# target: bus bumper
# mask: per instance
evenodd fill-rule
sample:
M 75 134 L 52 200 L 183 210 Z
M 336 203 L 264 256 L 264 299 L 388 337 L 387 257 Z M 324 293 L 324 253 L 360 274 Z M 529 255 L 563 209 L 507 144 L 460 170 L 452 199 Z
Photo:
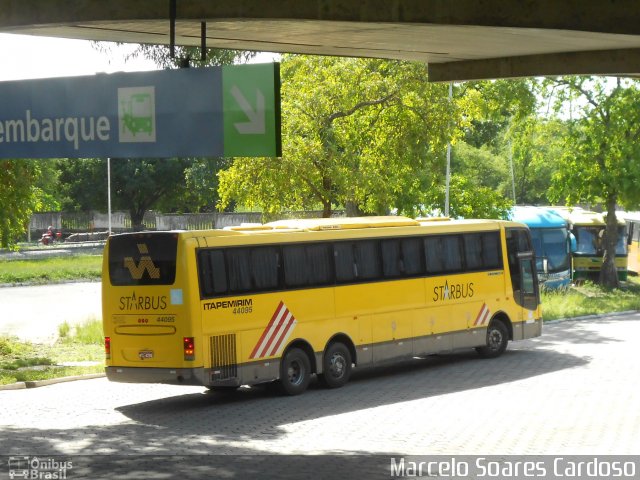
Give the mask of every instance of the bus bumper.
M 111 381 L 126 383 L 156 383 L 180 385 L 204 385 L 204 368 L 181 369 L 161 368 L 135 367 L 105 367 L 106 377 Z

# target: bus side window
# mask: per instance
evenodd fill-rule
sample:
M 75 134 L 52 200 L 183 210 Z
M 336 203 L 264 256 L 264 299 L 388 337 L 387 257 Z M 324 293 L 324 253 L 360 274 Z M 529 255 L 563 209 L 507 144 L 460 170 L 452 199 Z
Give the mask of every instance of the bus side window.
M 462 261 L 463 257 L 462 244 L 460 236 L 456 235 L 442 236 L 442 249 L 441 254 L 444 259 L 444 263 L 445 271 L 450 272 L 457 272 L 462 271 L 463 267 Z
M 318 243 L 320 244 L 302 245 L 288 245 L 283 247 L 283 256 L 285 283 L 287 287 L 294 287 L 318 285 L 327 285 L 332 283 L 331 256 L 330 244 L 326 243 Z
M 423 274 L 424 272 L 424 264 L 421 252 L 422 250 L 421 246 L 422 240 L 419 238 L 408 238 L 401 241 L 402 250 L 401 248 L 403 267 L 404 265 L 404 273 L 409 276 Z
M 225 294 L 227 291 L 227 283 L 226 270 L 223 251 L 219 250 L 204 250 L 199 252 L 198 263 L 199 273 L 201 288 L 201 293 L 204 298 L 210 297 L 219 294 Z
M 279 249 L 276 247 L 259 247 L 251 250 L 251 262 L 253 282 L 254 288 L 258 290 L 275 289 L 279 287 Z
M 502 268 L 502 262 L 500 244 L 500 240 L 498 232 L 490 232 L 482 234 L 483 252 L 483 268 L 490 270 Z
M 283 248 L 283 257 L 285 280 L 285 284 L 289 287 L 307 286 L 309 283 L 310 268 L 307 268 L 306 263 L 306 255 L 304 246 L 292 245 L 288 245 Z
M 355 249 L 355 253 L 356 275 L 358 279 L 369 279 L 371 280 L 380 278 L 382 271 L 379 250 L 377 241 L 358 241 L 354 243 Z
M 427 272 L 431 274 L 439 273 L 444 271 L 444 259 L 442 254 L 441 239 L 443 237 L 437 236 L 432 236 L 424 238 L 424 245 L 426 262 Z
M 334 257 L 336 277 L 337 282 L 342 283 L 350 282 L 354 280 L 356 276 L 355 273 L 355 262 L 353 248 L 353 244 L 349 242 L 342 242 L 334 244 Z
M 249 249 L 234 249 L 236 248 L 226 250 L 227 264 L 228 268 L 229 288 L 231 293 L 244 292 L 251 290 L 251 271 Z
M 478 270 L 483 267 L 482 250 L 482 234 L 466 234 L 464 237 L 464 244 L 466 264 L 467 269 L 472 270 Z
M 384 276 L 388 278 L 392 278 L 401 276 L 404 270 L 403 261 L 401 255 L 400 242 L 397 238 L 390 240 L 385 240 L 381 242 L 382 257 L 382 261 Z

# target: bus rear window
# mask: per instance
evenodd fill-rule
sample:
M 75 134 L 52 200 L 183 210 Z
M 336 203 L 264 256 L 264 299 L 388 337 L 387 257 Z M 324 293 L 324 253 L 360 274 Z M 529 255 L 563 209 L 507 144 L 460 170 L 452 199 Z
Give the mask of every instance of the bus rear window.
M 146 285 L 172 285 L 176 278 L 177 233 L 168 233 L 146 232 L 142 233 L 115 235 L 109 239 L 109 276 L 111 284 L 115 286 Z

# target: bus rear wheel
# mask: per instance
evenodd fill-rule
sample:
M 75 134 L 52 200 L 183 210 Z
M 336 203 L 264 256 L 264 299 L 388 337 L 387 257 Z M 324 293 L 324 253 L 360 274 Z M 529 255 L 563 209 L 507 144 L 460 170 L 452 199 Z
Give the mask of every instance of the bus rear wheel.
M 305 352 L 298 348 L 291 348 L 284 356 L 281 361 L 280 370 L 280 388 L 283 393 L 289 395 L 297 395 L 303 393 L 307 388 L 310 382 L 311 370 L 309 358 Z
M 352 361 L 349 349 L 343 343 L 337 342 L 330 345 L 323 357 L 323 374 L 318 377 L 324 385 L 329 388 L 339 388 L 346 384 L 349 380 L 352 366 Z
M 476 348 L 476 350 L 481 357 L 486 358 L 495 358 L 501 355 L 506 350 L 509 338 L 507 329 L 504 323 L 499 320 L 493 320 L 490 324 L 487 330 L 486 339 L 486 346 Z

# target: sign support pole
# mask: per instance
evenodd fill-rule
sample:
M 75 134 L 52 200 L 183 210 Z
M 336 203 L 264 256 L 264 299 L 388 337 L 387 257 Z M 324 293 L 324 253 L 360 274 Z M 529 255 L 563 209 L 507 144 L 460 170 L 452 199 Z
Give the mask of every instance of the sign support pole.
M 450 172 L 451 150 L 451 141 L 447 142 L 446 161 L 446 173 L 445 196 L 445 201 L 444 216 L 449 218 L 450 204 Z M 451 102 L 453 98 L 453 94 L 452 87 L 454 83 L 450 82 L 449 87 L 449 101 Z
M 107 172 L 108 194 L 108 236 L 111 236 L 112 230 L 111 207 L 111 174 L 110 161 L 110 157 L 107 157 Z

